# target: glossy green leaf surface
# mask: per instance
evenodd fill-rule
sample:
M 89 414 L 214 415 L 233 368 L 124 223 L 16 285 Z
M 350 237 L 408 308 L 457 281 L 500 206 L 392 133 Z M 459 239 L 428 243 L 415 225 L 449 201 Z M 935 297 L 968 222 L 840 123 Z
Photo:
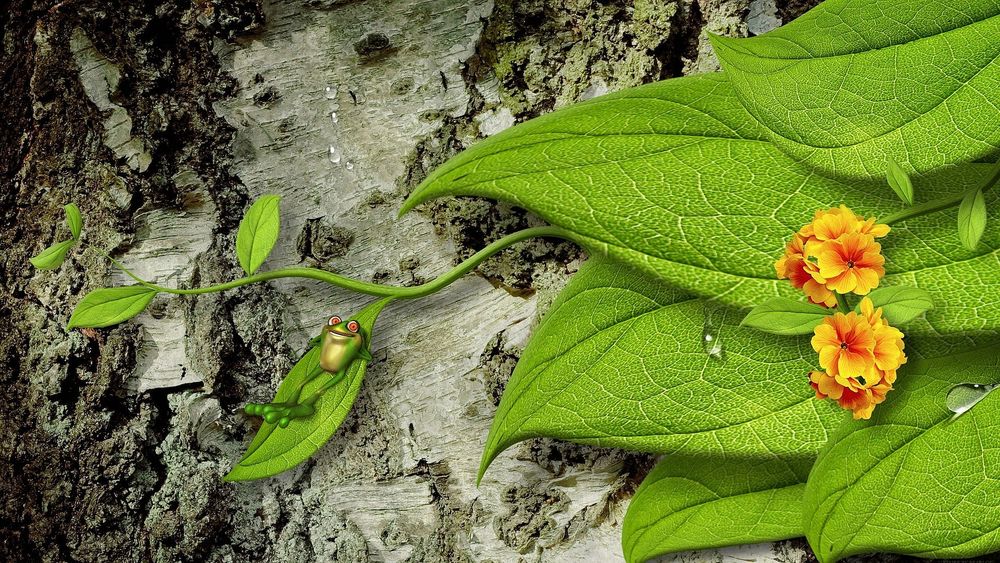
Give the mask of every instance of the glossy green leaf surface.
M 527 209 L 574 234 L 590 250 L 636 266 L 685 291 L 741 307 L 753 307 L 776 295 L 799 299 L 802 295 L 787 282 L 775 280 L 774 264 L 794 232 L 811 220 L 816 210 L 844 203 L 865 216 L 884 216 L 903 207 L 881 177 L 871 181 L 844 181 L 828 178 L 806 168 L 764 140 L 768 136 L 740 104 L 727 80 L 719 73 L 664 81 L 591 100 L 524 123 L 479 143 L 435 170 L 404 204 L 404 211 L 430 199 L 450 195 L 471 195 L 501 199 Z M 1000 292 L 991 290 L 1000 284 L 1000 229 L 988 228 L 977 251 L 963 249 L 955 232 L 955 208 L 899 222 L 881 244 L 888 272 L 881 284 L 919 287 L 931 294 L 936 307 L 908 328 L 908 335 L 957 335 L 965 331 L 990 332 L 1000 330 Z M 986 180 L 990 165 L 969 165 L 914 179 L 919 194 L 929 200 L 957 194 Z M 996 189 L 986 195 L 991 213 L 998 212 Z
M 802 497 L 812 460 L 754 459 L 729 459 L 723 456 L 693 457 L 678 455 L 665 457 L 644 480 L 631 501 L 623 523 L 622 538 L 623 551 L 628 562 L 639 563 L 667 553 L 782 540 L 802 535 Z
M 886 178 L 889 185 L 901 200 L 908 205 L 912 205 L 914 201 L 914 189 L 910 178 L 906 171 L 902 169 L 898 163 L 890 159 L 888 163 Z
M 770 459 L 812 458 L 826 440 L 828 430 L 844 417 L 832 402 L 816 400 L 806 377 L 817 361 L 808 338 L 781 337 L 738 326 L 744 313 L 686 296 L 624 265 L 591 260 L 580 270 L 553 305 L 523 353 L 505 389 L 484 450 L 480 476 L 500 451 L 521 440 L 543 436 L 588 444 L 654 452 Z M 710 355 L 703 344 L 707 326 L 711 328 L 712 345 L 721 345 L 721 354 Z
M 68 252 L 76 242 L 75 238 L 68 240 L 56 243 L 48 247 L 37 255 L 29 259 L 30 263 L 36 268 L 42 270 L 51 270 L 60 267 L 64 261 Z
M 78 207 L 73 202 L 64 206 L 64 210 L 66 215 L 66 221 L 74 240 L 79 240 L 82 230 L 82 216 Z
M 141 285 L 132 285 L 119 287 L 98 289 L 90 292 L 78 303 L 71 316 L 67 328 L 97 328 L 115 325 L 130 319 L 145 310 L 156 295 L 156 291 Z
M 750 311 L 740 324 L 773 334 L 784 335 L 797 335 L 812 334 L 816 326 L 834 312 L 832 310 L 803 301 L 778 297 L 767 300 Z
M 963 199 L 959 207 L 958 216 L 958 233 L 963 245 L 968 249 L 973 250 L 977 247 L 986 227 L 987 219 L 987 213 L 984 195 L 982 190 L 975 190 L 968 193 Z
M 251 275 L 257 271 L 269 255 L 277 240 L 280 229 L 280 221 L 279 210 L 280 196 L 274 195 L 265 195 L 257 199 L 250 207 L 241 221 L 237 235 L 236 247 L 239 263 L 247 275 Z
M 901 286 L 895 286 L 876 289 L 867 295 L 874 307 L 883 309 L 883 316 L 891 325 L 898 327 L 916 318 L 932 308 L 934 304 L 930 295 L 925 291 L 920 289 Z
M 368 361 L 358 358 L 351 364 L 344 379 L 325 393 L 316 404 L 316 412 L 308 417 L 293 419 L 285 429 L 263 421 L 261 426 L 243 458 L 224 478 L 228 481 L 243 481 L 269 477 L 290 469 L 310 457 L 331 438 L 346 417 L 358 395 Z M 279 386 L 274 402 L 286 400 L 298 383 L 319 369 L 320 346 L 314 346 L 293 368 Z M 356 319 L 368 335 L 372 335 L 372 329 L 379 314 L 392 298 L 385 298 L 373 303 L 351 318 Z M 303 390 L 302 396 L 306 397 L 326 382 L 325 376 L 321 376 L 309 383 Z
M 850 421 L 835 432 L 810 474 L 804 498 L 805 529 L 812 548 L 823 563 L 862 553 L 889 552 L 936 558 L 974 557 L 1000 551 L 1000 393 L 991 393 L 956 419 L 946 405 L 950 388 L 963 383 L 1000 383 L 1000 345 L 993 345 L 970 353 L 912 362 L 901 369 L 894 390 L 868 421 Z
M 882 177 L 890 159 L 919 172 L 985 157 L 1000 147 L 1000 47 L 1000 3 L 996 0 L 828 0 L 786 26 L 753 38 L 740 39 L 713 37 L 712 44 L 747 109 L 769 130 L 771 138 L 786 151 L 827 172 L 854 177 Z

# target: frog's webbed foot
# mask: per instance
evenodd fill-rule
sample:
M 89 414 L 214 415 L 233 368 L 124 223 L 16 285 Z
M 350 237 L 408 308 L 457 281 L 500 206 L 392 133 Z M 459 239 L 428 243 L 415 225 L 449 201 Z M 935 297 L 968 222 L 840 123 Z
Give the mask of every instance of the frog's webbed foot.
M 277 403 L 266 403 L 262 404 L 254 403 L 248 403 L 244 409 L 247 414 L 257 416 L 261 416 L 267 422 L 272 424 L 276 423 L 283 428 L 287 427 L 292 419 L 306 417 L 311 415 L 316 411 L 312 404 L 303 403 L 279 402 Z

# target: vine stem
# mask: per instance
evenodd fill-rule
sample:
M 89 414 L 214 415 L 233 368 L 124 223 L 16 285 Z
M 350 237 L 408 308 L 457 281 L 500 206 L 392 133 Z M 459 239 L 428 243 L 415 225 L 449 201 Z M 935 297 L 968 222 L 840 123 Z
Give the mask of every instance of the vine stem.
M 893 214 L 886 216 L 882 222 L 888 225 L 909 219 L 949 208 L 959 204 L 965 198 L 968 193 L 982 190 L 984 193 L 999 183 L 1000 183 L 1000 160 L 994 164 L 991 175 L 985 183 L 981 186 L 977 186 L 959 194 L 952 196 L 935 200 L 911 207 Z
M 196 295 L 223 291 L 258 282 L 284 278 L 303 278 L 316 280 L 357 292 L 376 296 L 409 299 L 421 297 L 432 294 L 452 283 L 498 252 L 512 245 L 530 238 L 541 237 L 549 237 L 573 240 L 572 234 L 558 227 L 545 226 L 525 229 L 506 236 L 485 247 L 449 271 L 429 282 L 417 286 L 405 287 L 388 286 L 353 279 L 317 268 L 301 267 L 290 267 L 259 273 L 224 283 L 204 287 L 188 289 L 177 289 L 161 286 L 142 279 L 104 251 L 97 250 L 127 275 L 138 283 L 155 291 L 181 295 Z

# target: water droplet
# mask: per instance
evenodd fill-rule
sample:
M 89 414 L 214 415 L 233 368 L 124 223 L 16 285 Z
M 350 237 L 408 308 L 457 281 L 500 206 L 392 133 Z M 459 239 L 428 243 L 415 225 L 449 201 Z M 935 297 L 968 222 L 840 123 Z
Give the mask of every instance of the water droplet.
M 347 161 L 345 165 L 345 168 L 348 170 L 353 170 L 354 166 L 354 165 L 351 161 Z
M 984 398 L 991 392 L 998 387 L 998 384 L 986 384 L 965 383 L 956 385 L 949 390 L 946 399 L 946 405 L 949 410 L 955 414 L 954 419 L 968 411 Z
M 336 112 L 331 112 L 330 116 L 331 116 L 332 123 L 336 124 L 339 122 L 339 118 Z
M 720 333 L 718 325 L 714 318 L 716 316 L 716 312 L 712 306 L 706 304 L 705 309 L 705 315 L 702 336 L 702 346 L 705 353 L 710 357 L 717 360 L 724 360 L 724 351 L 723 344 L 720 337 Z
M 336 99 L 338 92 L 338 88 L 335 86 L 327 86 L 325 89 L 325 95 L 326 99 Z
M 342 152 L 333 145 L 330 145 L 328 155 L 330 162 L 335 165 L 339 165 L 342 159 Z

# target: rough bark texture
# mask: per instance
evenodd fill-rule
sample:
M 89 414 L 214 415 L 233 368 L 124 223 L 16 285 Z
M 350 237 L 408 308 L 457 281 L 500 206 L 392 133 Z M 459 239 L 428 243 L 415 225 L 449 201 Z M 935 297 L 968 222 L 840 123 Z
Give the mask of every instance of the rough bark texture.
M 325 317 L 358 310 L 368 299 L 313 283 L 279 282 L 194 298 L 160 298 L 137 320 L 112 329 L 65 331 L 71 308 L 89 289 L 126 282 L 93 250 L 79 250 L 56 272 L 35 272 L 27 259 L 64 234 L 61 205 L 75 200 L 85 215 L 84 245 L 109 251 L 145 277 L 176 285 L 205 285 L 238 277 L 234 230 L 248 202 L 262 193 L 282 194 L 282 235 L 268 265 L 317 264 L 362 279 L 399 284 L 418 284 L 505 233 L 538 222 L 522 211 L 478 200 L 440 202 L 397 221 L 398 203 L 431 169 L 476 139 L 577 100 L 671 76 L 717 68 L 704 32 L 760 33 L 817 3 L 735 0 L 215 0 L 173 1 L 17 0 L 0 13 L 3 34 L 0 160 L 0 261 L 0 317 L 10 321 L 0 344 L 2 412 L 0 431 L 0 559 L 7 561 L 313 561 L 619 561 L 619 524 L 630 495 L 654 461 L 647 456 L 542 440 L 522 444 L 501 456 L 478 489 L 473 482 L 479 455 L 499 395 L 535 322 L 583 257 L 571 244 L 525 243 L 491 260 L 480 271 L 432 298 L 393 306 L 380 321 L 373 363 L 352 414 L 328 446 L 296 470 L 262 482 L 227 484 L 220 482 L 256 429 L 240 409 L 246 401 L 265 401 Z M 735 557 L 798 561 L 811 557 L 801 541 L 679 556 L 684 561 Z

